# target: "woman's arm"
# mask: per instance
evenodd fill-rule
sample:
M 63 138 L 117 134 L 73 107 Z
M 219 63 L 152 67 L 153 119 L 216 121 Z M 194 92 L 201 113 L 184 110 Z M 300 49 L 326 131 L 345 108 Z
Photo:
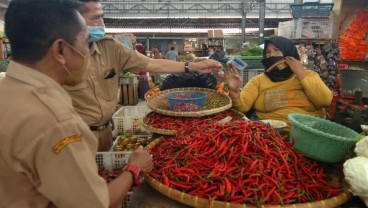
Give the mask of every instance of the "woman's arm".
M 308 69 L 306 77 L 301 81 L 301 83 L 305 92 L 307 96 L 314 105 L 318 108 L 328 107 L 331 103 L 333 97 L 333 93 L 331 91 L 325 84 L 317 73 L 313 71 L 309 70 Z
M 244 87 L 240 93 L 239 89 L 242 82 L 242 78 L 240 77 L 236 68 L 232 65 L 227 65 L 227 69 L 225 73 L 225 75 L 226 81 L 229 87 L 230 94 L 229 95 L 233 102 L 232 108 L 241 112 L 247 112 L 252 108 L 254 103 L 258 96 L 259 89 L 257 79 L 251 79 Z
M 324 83 L 320 77 L 316 72 L 309 70 L 306 71 L 300 61 L 292 57 L 286 57 L 285 59 L 287 64 L 288 64 L 291 69 L 296 75 L 300 81 L 307 96 L 314 105 L 318 108 L 328 107 L 331 103 L 333 96 L 333 95 L 331 91 Z

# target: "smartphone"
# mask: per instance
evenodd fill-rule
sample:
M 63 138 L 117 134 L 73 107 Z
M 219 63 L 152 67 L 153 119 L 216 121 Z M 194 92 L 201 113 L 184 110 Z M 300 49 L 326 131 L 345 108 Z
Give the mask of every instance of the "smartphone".
M 248 65 L 246 62 L 241 59 L 237 57 L 232 57 L 228 62 L 233 64 L 236 68 L 243 71 Z

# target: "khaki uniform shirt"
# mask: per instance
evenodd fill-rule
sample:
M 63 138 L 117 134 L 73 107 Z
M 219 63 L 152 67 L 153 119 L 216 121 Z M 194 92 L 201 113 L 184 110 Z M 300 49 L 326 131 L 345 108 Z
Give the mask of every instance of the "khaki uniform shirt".
M 86 81 L 76 86 L 64 86 L 64 87 L 72 98 L 74 107 L 79 114 L 88 125 L 100 125 L 104 124 L 110 120 L 115 112 L 118 101 L 119 75 L 122 70 L 137 73 L 146 68 L 150 60 L 151 59 L 141 54 L 136 51 L 132 51 L 122 47 L 121 43 L 111 37 L 107 36 L 104 39 L 92 44 L 90 51 L 91 55 L 91 74 Z M 94 133 L 99 138 L 100 144 L 107 140 L 112 142 L 112 134 L 110 128 L 105 128 L 109 131 L 107 134 L 103 131 Z M 105 75 L 112 70 L 114 70 L 116 74 L 113 78 L 108 79 L 104 79 Z M 105 137 L 110 134 L 109 138 Z
M 62 87 L 56 82 L 44 74 L 15 62 L 10 62 L 6 77 L 0 81 L 0 145 L 0 207 L 19 207 L 23 208 L 54 207 L 108 207 L 109 199 L 106 182 L 98 174 L 95 159 L 97 143 L 89 129 L 73 108 L 71 99 Z

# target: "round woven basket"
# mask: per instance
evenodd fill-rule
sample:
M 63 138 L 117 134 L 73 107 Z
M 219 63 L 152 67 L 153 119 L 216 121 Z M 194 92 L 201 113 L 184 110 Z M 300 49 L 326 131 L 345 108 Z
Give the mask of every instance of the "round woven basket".
M 319 161 L 331 163 L 335 163 L 344 160 L 347 155 L 353 152 L 356 141 L 357 143 L 356 137 L 358 133 L 348 128 L 333 122 L 320 118 L 302 114 L 289 114 L 288 118 L 291 122 L 291 128 L 290 137 L 295 138 L 295 148 L 305 154 L 306 156 Z
M 256 208 L 256 206 L 245 204 L 239 204 L 227 202 L 196 197 L 169 187 L 156 180 L 149 175 L 145 175 L 145 179 L 146 183 L 159 192 L 164 195 L 172 199 L 181 203 L 192 207 L 201 208 L 216 208 L 220 207 L 233 208 Z M 334 197 L 328 199 L 307 203 L 294 204 L 286 205 L 262 205 L 261 208 L 281 208 L 279 207 L 288 208 L 316 208 L 337 207 L 347 202 L 353 195 L 348 191 L 346 191 Z M 146 149 L 150 149 L 163 140 L 163 137 L 155 140 L 145 147 Z
M 173 136 L 177 134 L 177 131 L 175 130 L 170 130 L 158 128 L 154 127 L 143 122 L 142 125 L 144 128 L 153 133 L 155 133 L 165 135 L 171 135 Z
M 204 88 L 189 87 L 187 88 L 175 88 L 167 90 L 161 91 L 153 95 L 147 100 L 147 104 L 149 108 L 150 108 L 155 112 L 166 115 L 170 116 L 183 117 L 200 117 L 217 113 L 224 111 L 231 108 L 232 104 L 230 97 L 218 91 L 212 89 Z M 194 91 L 203 92 L 207 94 L 206 100 L 216 99 L 217 100 L 221 100 L 224 104 L 221 106 L 216 108 L 203 110 L 192 112 L 181 112 L 171 111 L 169 108 L 169 103 L 166 97 L 167 94 L 176 91 Z
M 149 131 L 153 133 L 155 133 L 165 135 L 175 136 L 177 134 L 177 130 L 164 129 L 160 128 L 154 127 L 146 123 L 145 124 L 145 119 L 143 119 L 142 126 Z M 242 113 L 233 109 L 229 109 L 236 117 L 243 118 L 245 115 Z M 146 117 L 148 115 L 147 113 Z
M 151 97 L 147 95 L 151 94 L 150 93 L 156 90 L 158 89 L 156 88 L 160 88 L 158 86 L 156 87 L 154 87 L 146 92 L 144 96 L 144 97 L 146 101 Z

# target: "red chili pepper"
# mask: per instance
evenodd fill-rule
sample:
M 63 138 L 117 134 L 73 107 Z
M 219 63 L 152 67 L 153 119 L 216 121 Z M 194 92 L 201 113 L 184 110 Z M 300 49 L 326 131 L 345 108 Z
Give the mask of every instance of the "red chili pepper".
M 226 178 L 223 180 L 225 181 L 225 185 L 226 195 L 229 195 L 230 194 L 232 189 L 232 185 L 228 179 Z
M 170 181 L 168 177 L 167 176 L 163 176 L 163 184 L 167 186 L 171 185 L 170 184 Z
M 189 185 L 186 183 L 178 182 L 170 181 L 170 186 L 174 188 L 187 189 L 191 189 L 195 187 L 197 187 L 193 185 Z
M 177 188 L 196 196 L 225 201 L 241 201 L 240 195 L 244 197 L 244 203 L 260 206 L 265 203 L 271 204 L 303 203 L 309 200 L 334 196 L 340 193 L 340 187 L 332 187 L 326 182 L 327 177 L 317 163 L 310 162 L 300 153 L 296 153 L 286 137 L 282 137 L 267 126 L 256 122 L 236 121 L 219 125 L 207 119 L 206 124 L 199 131 L 195 125 L 189 124 L 181 132 L 188 132 L 179 137 L 169 138 L 151 149 L 151 153 L 158 156 L 154 158 L 154 164 L 153 177 L 167 176 L 174 183 L 179 183 L 182 187 Z M 227 192 L 228 184 L 232 186 Z M 313 185 L 314 183 L 321 184 L 320 186 Z

